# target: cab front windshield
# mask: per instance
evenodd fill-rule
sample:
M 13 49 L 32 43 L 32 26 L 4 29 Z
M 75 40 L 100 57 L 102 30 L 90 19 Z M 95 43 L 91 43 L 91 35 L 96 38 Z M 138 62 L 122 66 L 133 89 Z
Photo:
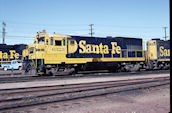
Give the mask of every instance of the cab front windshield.
M 45 43 L 45 39 L 43 38 L 39 38 L 38 40 L 38 44 L 44 44 Z

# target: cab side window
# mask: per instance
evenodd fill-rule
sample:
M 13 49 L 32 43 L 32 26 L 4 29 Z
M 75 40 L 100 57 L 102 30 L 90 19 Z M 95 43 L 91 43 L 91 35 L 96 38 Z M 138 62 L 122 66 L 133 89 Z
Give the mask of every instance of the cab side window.
M 70 43 L 70 45 L 74 45 L 74 40 L 71 40 Z
M 46 43 L 48 46 L 48 39 L 46 39 Z
M 51 45 L 53 45 L 53 38 L 51 38 Z
M 65 47 L 66 43 L 65 45 L 65 40 L 63 40 L 63 44 Z
M 60 40 L 55 40 L 55 46 L 62 46 L 62 41 Z

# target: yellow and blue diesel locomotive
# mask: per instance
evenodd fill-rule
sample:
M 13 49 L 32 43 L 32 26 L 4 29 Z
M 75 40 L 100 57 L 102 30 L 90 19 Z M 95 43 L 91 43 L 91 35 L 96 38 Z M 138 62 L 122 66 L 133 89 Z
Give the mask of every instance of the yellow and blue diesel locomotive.
M 147 63 L 150 69 L 166 69 L 170 68 L 170 40 L 166 40 L 166 41 L 158 39 L 153 39 L 147 42 L 147 53 L 148 51 Z
M 34 40 L 34 44 L 32 44 L 28 46 L 28 55 L 25 62 L 25 66 L 24 66 L 26 70 L 36 70 L 33 72 L 40 73 L 48 74 L 53 73 L 59 71 L 73 70 L 73 72 L 76 72 L 80 70 L 103 69 L 107 69 L 111 71 L 116 71 L 125 70 L 129 71 L 134 70 L 138 70 L 142 68 L 145 61 L 145 56 L 142 45 L 142 39 L 138 38 L 116 37 L 109 37 L 105 38 L 97 37 L 75 36 L 70 36 L 57 34 L 53 33 L 54 34 L 47 33 L 44 31 L 42 32 L 38 32 L 37 35 Z
M 155 62 L 158 61 L 156 65 L 166 65 L 168 67 L 169 57 L 162 56 L 162 55 L 167 55 L 169 51 L 166 52 L 166 46 L 162 45 L 156 40 L 155 44 L 159 44 L 161 45 L 156 46 L 162 48 L 160 49 L 155 48 L 159 51 L 155 55 L 160 54 L 160 56 L 154 57 L 155 53 L 154 54 L 155 49 L 151 43 L 155 41 L 155 40 L 148 42 L 148 50 L 147 52 L 143 50 L 142 39 L 140 38 L 118 37 L 108 37 L 104 38 L 100 37 L 73 36 L 51 33 L 47 33 L 45 31 L 37 32 L 37 35 L 34 40 L 34 44 L 29 45 L 25 51 L 28 51 L 28 55 L 25 55 L 24 59 L 24 67 L 27 73 L 29 71 L 36 74 L 52 74 L 56 72 L 63 71 L 67 71 L 75 73 L 75 72 L 83 70 L 102 69 L 107 69 L 110 71 L 133 71 L 139 70 L 143 68 L 150 68 L 155 69 Z M 164 59 L 165 61 L 161 60 Z

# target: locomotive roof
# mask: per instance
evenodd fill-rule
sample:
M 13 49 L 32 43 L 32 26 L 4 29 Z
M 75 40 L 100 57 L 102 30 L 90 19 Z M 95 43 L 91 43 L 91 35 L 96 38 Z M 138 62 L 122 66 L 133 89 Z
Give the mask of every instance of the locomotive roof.
M 12 49 L 18 47 L 24 48 L 28 45 L 24 44 L 18 44 L 10 45 L 4 44 L 0 44 L 0 49 Z
M 50 37 L 67 37 L 67 35 L 60 34 L 48 33 L 46 34 Z
M 69 36 L 74 37 L 78 38 L 76 37 L 81 38 L 79 37 L 86 38 L 116 38 L 120 39 L 118 38 L 127 39 L 141 39 L 142 41 L 142 38 L 138 38 L 128 37 L 108 37 L 110 36 L 106 37 L 97 37 L 85 36 L 80 36 L 70 35 Z
M 110 36 L 104 37 L 98 37 L 84 36 L 70 35 L 59 34 L 53 33 L 46 33 L 46 32 L 44 29 L 42 32 L 38 32 L 36 33 L 43 34 L 41 33 L 45 34 L 44 33 L 49 37 L 59 37 L 64 38 L 69 37 L 67 38 L 73 37 L 78 38 L 82 37 L 83 38 L 117 38 L 120 39 L 118 38 L 127 39 L 141 39 L 142 41 L 142 38 L 138 38 L 128 37 L 114 37 Z
M 28 44 L 16 44 L 12 45 L 4 44 L 0 44 L 0 46 L 22 46 L 20 45 L 25 46 Z

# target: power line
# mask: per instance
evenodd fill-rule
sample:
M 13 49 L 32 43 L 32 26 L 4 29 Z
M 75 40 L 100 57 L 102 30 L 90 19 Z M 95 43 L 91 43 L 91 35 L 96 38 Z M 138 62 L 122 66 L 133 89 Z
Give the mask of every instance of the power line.
M 28 25 L 41 26 L 56 26 L 54 27 L 59 26 L 68 26 L 66 27 L 70 26 L 72 27 L 73 26 L 83 26 L 87 25 L 83 23 L 78 24 L 64 23 L 39 23 L 27 22 L 23 22 L 15 21 L 7 20 L 8 23 L 13 24 L 20 25 L 18 24 L 24 25 Z
M 115 24 L 117 25 L 113 24 L 96 24 L 96 26 L 101 27 L 109 27 L 122 28 L 147 28 L 145 29 L 150 28 L 155 28 L 153 29 L 157 28 L 157 29 L 162 27 L 160 26 L 154 26 L 144 25 L 146 26 L 142 25 L 137 25 L 139 26 L 135 25 L 125 25 Z
M 77 24 L 79 23 L 74 24 L 68 23 L 40 23 L 26 22 L 22 22 L 10 20 L 7 20 L 8 24 L 10 21 L 10 24 L 14 24 L 19 25 L 19 24 L 23 25 L 27 25 L 42 26 L 51 26 L 52 28 L 52 26 L 56 27 L 59 26 L 63 27 L 67 27 L 72 26 L 70 27 L 77 26 L 84 26 L 87 24 L 85 23 L 81 23 Z M 126 26 L 128 25 L 111 24 L 103 24 L 97 23 L 96 26 L 111 27 L 121 27 L 136 28 L 161 28 L 161 26 L 154 26 L 146 25 L 148 26 L 142 25 L 138 26 L 130 25 Z
M 13 37 L 26 38 L 34 39 L 34 36 L 23 36 L 11 35 L 7 35 L 7 37 L 11 37 L 9 38 Z

